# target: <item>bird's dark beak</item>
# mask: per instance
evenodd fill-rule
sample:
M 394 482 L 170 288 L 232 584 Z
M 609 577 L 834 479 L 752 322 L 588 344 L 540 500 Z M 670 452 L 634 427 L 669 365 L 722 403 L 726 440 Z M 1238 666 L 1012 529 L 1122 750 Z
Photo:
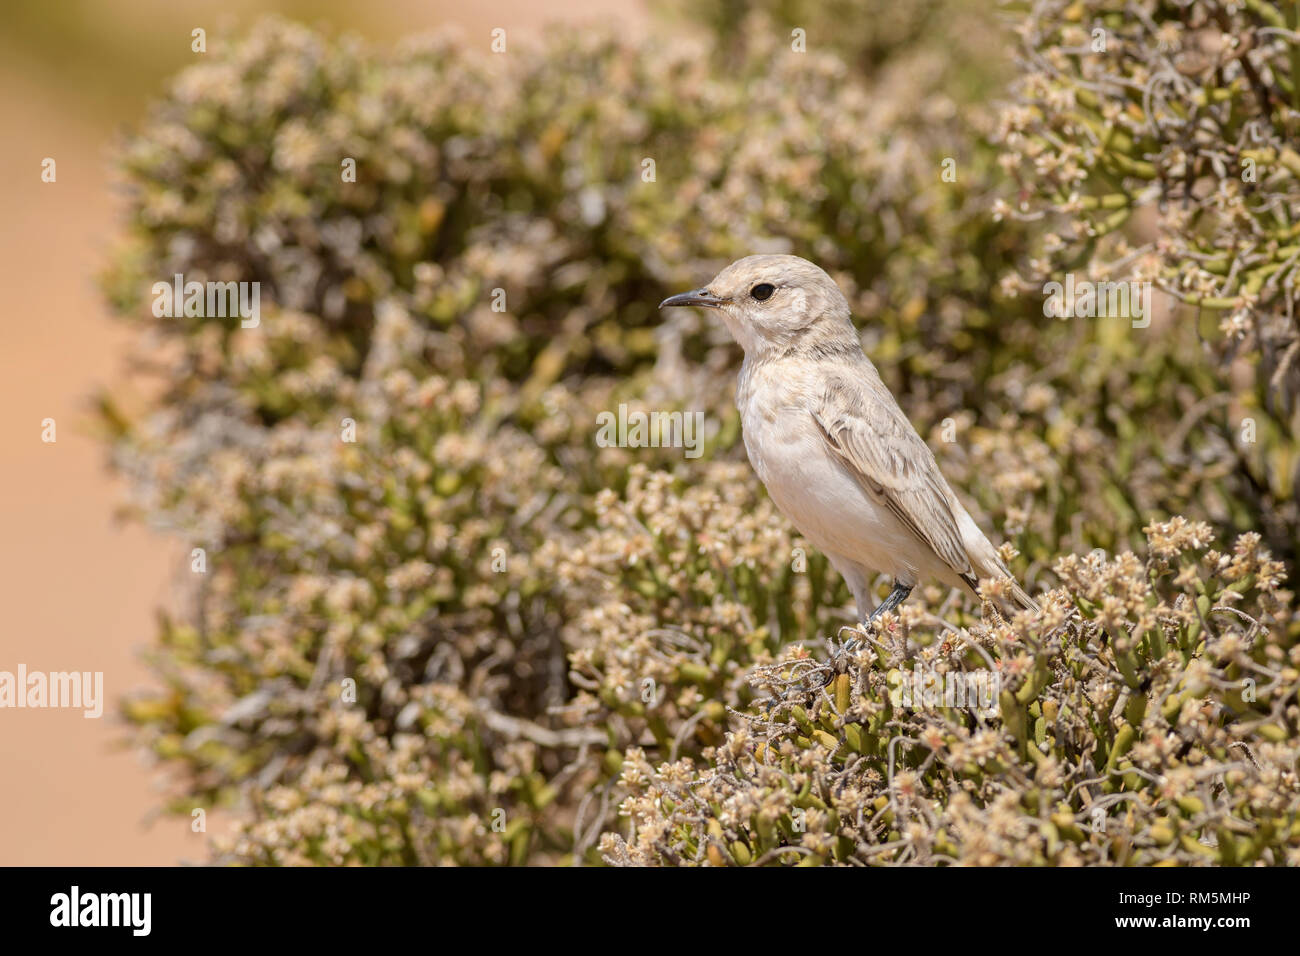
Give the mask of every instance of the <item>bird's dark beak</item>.
M 696 306 L 712 308 L 719 308 L 722 304 L 723 300 L 714 295 L 706 289 L 702 288 L 669 297 L 661 302 L 659 308 L 690 306 Z

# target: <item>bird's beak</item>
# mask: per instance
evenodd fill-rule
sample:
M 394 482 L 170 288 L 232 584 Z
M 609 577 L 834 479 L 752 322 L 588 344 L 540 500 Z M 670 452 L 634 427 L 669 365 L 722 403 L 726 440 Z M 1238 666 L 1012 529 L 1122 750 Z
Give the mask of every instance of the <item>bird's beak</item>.
M 661 302 L 659 308 L 690 306 L 696 306 L 712 308 L 720 308 L 723 300 L 714 295 L 706 289 L 702 288 L 669 297 Z

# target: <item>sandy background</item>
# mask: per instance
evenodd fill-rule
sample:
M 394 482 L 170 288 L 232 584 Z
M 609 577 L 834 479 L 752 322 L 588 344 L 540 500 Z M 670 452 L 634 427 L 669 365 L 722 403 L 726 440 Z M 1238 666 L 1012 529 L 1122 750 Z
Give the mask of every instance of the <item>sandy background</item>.
M 470 44 L 496 26 L 506 26 L 511 42 L 525 41 L 548 20 L 582 21 L 616 15 L 624 29 L 642 29 L 651 19 L 633 0 L 573 0 L 548 7 L 533 2 L 371 2 L 366 4 L 187 2 L 183 8 L 167 0 L 76 2 L 6 0 L 0 32 L 0 210 L 0 282 L 7 304 L 0 382 L 0 669 L 103 671 L 107 701 L 102 719 L 87 719 L 77 710 L 0 710 L 0 865 L 111 865 L 170 864 L 204 859 L 206 835 L 191 833 L 188 818 L 152 817 L 164 790 L 156 771 L 123 746 L 125 727 L 116 717 L 116 698 L 150 679 L 139 657 L 154 633 L 157 608 L 181 606 L 179 584 L 188 559 L 180 543 L 113 519 L 124 490 L 106 469 L 103 447 L 90 431 L 89 398 L 100 386 L 126 387 L 122 358 L 129 334 L 110 318 L 94 282 L 116 233 L 120 203 L 113 191 L 112 150 L 119 133 L 137 121 L 169 75 L 192 60 L 189 31 L 200 25 L 208 31 L 208 51 L 265 10 L 382 42 L 456 22 Z M 48 155 L 57 161 L 57 183 L 41 183 L 41 160 Z M 56 419 L 58 442 L 41 442 L 41 420 Z M 223 823 L 209 814 L 209 833 Z

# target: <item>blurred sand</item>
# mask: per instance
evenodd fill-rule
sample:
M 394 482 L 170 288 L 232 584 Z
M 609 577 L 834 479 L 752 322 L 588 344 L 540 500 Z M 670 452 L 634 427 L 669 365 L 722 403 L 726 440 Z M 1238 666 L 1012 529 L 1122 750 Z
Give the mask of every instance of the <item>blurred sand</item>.
M 248 22 L 258 8 L 347 29 L 380 43 L 455 21 L 470 39 L 500 25 L 524 41 L 549 19 L 584 20 L 616 13 L 624 30 L 641 30 L 649 19 L 638 3 L 615 0 L 580 0 L 552 9 L 520 0 L 465 5 L 402 0 L 351 7 L 345 4 L 190 2 L 182 11 L 169 2 L 116 0 L 87 6 L 7 4 L 0 48 L 0 127 L 6 135 L 0 158 L 0 206 L 6 213 L 0 240 L 0 278 L 7 310 L 0 376 L 0 554 L 0 669 L 104 671 L 106 704 L 102 719 L 85 719 L 79 710 L 0 710 L 0 774 L 5 784 L 0 816 L 0 865 L 142 865 L 205 859 L 206 835 L 190 833 L 189 818 L 146 819 L 162 801 L 156 773 L 121 746 L 125 727 L 116 717 L 116 698 L 149 680 L 139 655 L 154 635 L 156 608 L 179 606 L 184 545 L 112 519 L 123 489 L 106 471 L 104 449 L 90 433 L 87 399 L 97 387 L 123 381 L 122 353 L 129 334 L 110 319 L 94 282 L 117 230 L 118 201 L 112 192 L 111 150 L 118 125 L 135 122 L 165 77 L 189 60 L 189 30 L 207 26 L 210 51 L 225 31 Z M 57 183 L 40 182 L 41 159 L 57 160 Z M 57 444 L 41 442 L 41 420 L 57 419 Z M 209 832 L 221 826 L 210 814 Z

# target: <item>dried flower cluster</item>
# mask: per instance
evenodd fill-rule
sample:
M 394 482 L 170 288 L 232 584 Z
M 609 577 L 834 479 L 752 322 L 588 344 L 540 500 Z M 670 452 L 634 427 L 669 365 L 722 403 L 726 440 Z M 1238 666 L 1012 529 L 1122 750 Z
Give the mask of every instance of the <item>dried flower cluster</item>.
M 382 52 L 275 21 L 184 73 L 124 154 L 131 228 L 105 284 L 124 317 L 142 329 L 141 368 L 161 381 L 143 412 L 103 399 L 116 466 L 128 475 L 135 512 L 207 553 L 184 614 L 164 619 L 152 659 L 163 688 L 125 703 L 141 739 L 177 777 L 176 809 L 232 801 L 243 823 L 214 859 L 250 863 L 457 863 L 739 860 L 782 862 L 790 787 L 807 814 L 809 860 L 968 858 L 991 813 L 1038 828 L 1025 786 L 1046 754 L 1069 785 L 1035 784 L 1045 807 L 1104 812 L 1116 838 L 1155 761 L 1121 763 L 1112 712 L 1138 730 L 1191 687 L 1207 709 L 1179 763 L 1217 771 L 1184 787 L 1215 798 L 1177 836 L 1254 828 L 1258 859 L 1280 863 L 1295 844 L 1295 790 L 1255 807 L 1233 761 L 1294 774 L 1296 620 L 1274 561 L 1295 562 L 1297 515 L 1234 439 L 1244 397 L 1202 355 L 1194 330 L 1170 323 L 1139 342 L 1120 324 L 1044 322 L 1039 302 L 1004 297 L 993 277 L 1030 251 L 1036 223 L 995 222 L 985 207 L 1000 174 L 981 113 L 958 110 L 925 69 L 925 30 L 910 36 L 917 54 L 865 77 L 825 51 L 791 52 L 787 29 L 756 30 L 722 67 L 702 42 L 633 44 L 591 31 L 493 57 L 445 36 Z M 900 627 L 836 676 L 819 669 L 849 612 L 843 583 L 774 510 L 741 457 L 730 383 L 739 356 L 722 330 L 687 312 L 659 318 L 654 305 L 733 257 L 782 248 L 816 259 L 837 277 L 863 323 L 864 343 L 982 522 L 1025 556 L 1015 563 L 1025 582 L 1059 586 L 1041 619 L 986 623 L 942 588 L 919 589 Z M 883 675 L 915 656 L 973 668 L 988 655 L 1018 703 L 969 727 L 952 714 L 901 715 L 879 702 Z M 706 412 L 706 455 L 596 444 L 596 416 L 619 405 Z M 180 272 L 188 279 L 262 282 L 261 325 L 212 316 L 153 317 L 146 291 Z M 913 740 L 942 728 L 965 759 L 926 761 Z M 881 851 L 893 831 L 926 825 L 911 850 Z M 740 801 L 709 821 L 695 797 L 704 792 Z M 1255 702 L 1232 697 L 1242 669 L 1260 675 Z M 889 789 L 890 740 L 911 794 Z M 870 794 L 867 822 L 850 824 L 847 801 Z M 1240 542 L 1233 557 L 1206 558 L 1209 540 Z M 957 182 L 940 179 L 943 159 L 956 159 Z M 1037 722 L 1055 706 L 1050 741 Z

